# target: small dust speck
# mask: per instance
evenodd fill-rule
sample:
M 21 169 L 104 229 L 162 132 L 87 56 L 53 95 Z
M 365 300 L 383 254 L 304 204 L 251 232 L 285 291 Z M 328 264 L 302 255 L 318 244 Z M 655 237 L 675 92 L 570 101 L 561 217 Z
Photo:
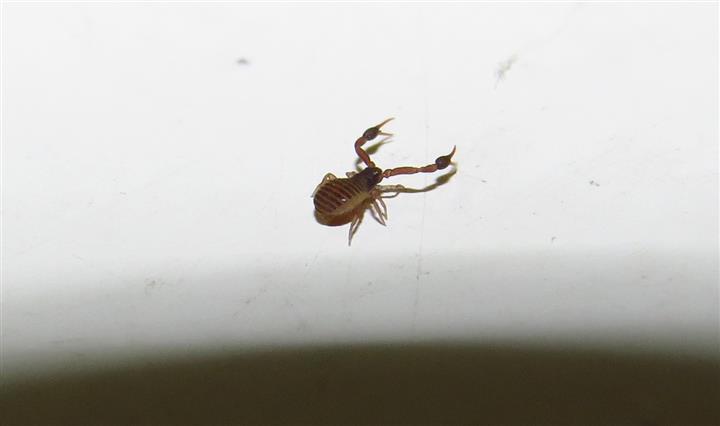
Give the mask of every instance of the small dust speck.
M 553 242 L 555 241 L 557 237 L 556 236 L 552 236 L 554 237 L 551 237 L 551 243 L 555 243 Z
M 245 57 L 241 57 L 236 60 L 236 64 L 241 65 L 250 65 L 250 61 L 246 58 Z
M 146 295 L 155 290 L 165 285 L 164 281 L 160 279 L 146 279 L 145 282 L 145 286 L 144 290 Z
M 497 87 L 498 83 L 504 79 L 507 73 L 513 65 L 517 60 L 517 54 L 514 54 L 505 60 L 499 63 L 495 73 L 496 75 L 496 82 L 495 87 Z
M 593 180 L 590 180 L 589 183 L 591 186 L 599 187 L 600 185 L 599 183 Z

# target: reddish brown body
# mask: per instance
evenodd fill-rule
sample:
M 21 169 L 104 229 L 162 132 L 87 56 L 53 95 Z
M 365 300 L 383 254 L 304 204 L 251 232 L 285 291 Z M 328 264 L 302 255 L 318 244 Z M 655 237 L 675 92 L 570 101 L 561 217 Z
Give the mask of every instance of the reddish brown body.
M 330 178 L 323 182 L 318 188 L 314 196 L 314 201 L 316 217 L 321 223 L 332 226 L 342 225 L 351 222 L 354 217 L 368 208 L 374 200 L 373 191 L 377 185 L 378 177 L 382 172 L 376 168 L 368 168 L 347 178 Z
M 351 223 L 348 240 L 349 245 L 366 209 L 370 209 L 375 219 L 384 225 L 387 218 L 387 210 L 383 198 L 383 193 L 401 192 L 406 189 L 401 185 L 379 185 L 382 179 L 401 174 L 430 173 L 448 167 L 455 152 L 455 148 L 447 155 L 436 158 L 435 163 L 422 167 L 404 167 L 382 170 L 371 161 L 367 152 L 362 149 L 362 145 L 380 135 L 391 135 L 380 131 L 381 127 L 392 119 L 388 119 L 376 126 L 367 129 L 355 143 L 355 151 L 367 167 L 358 173 L 352 172 L 347 173 L 348 178 L 337 178 L 328 172 L 316 188 L 312 196 L 314 200 L 315 216 L 319 222 L 326 225 L 335 226 Z
M 369 190 L 352 178 L 343 178 L 334 180 L 328 182 L 319 189 L 314 198 L 316 217 L 323 223 L 329 225 L 342 225 L 350 222 L 355 215 L 358 209 L 365 209 L 370 199 Z

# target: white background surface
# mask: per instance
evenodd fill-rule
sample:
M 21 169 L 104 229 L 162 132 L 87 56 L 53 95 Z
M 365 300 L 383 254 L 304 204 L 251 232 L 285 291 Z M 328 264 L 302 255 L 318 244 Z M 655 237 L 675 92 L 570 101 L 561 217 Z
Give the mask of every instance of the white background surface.
M 5 374 L 17 374 L 42 365 L 86 365 L 97 355 L 174 351 L 179 353 L 265 345 L 438 340 L 497 341 L 662 348 L 697 354 L 716 354 L 718 341 L 718 31 L 717 5 L 609 4 L 398 6 L 291 6 L 95 4 L 85 5 L 4 4 L 2 23 L 2 358 Z M 372 157 L 382 167 L 428 164 L 457 144 L 457 174 L 437 190 L 390 199 L 387 229 L 367 217 L 349 249 L 346 228 L 324 227 L 313 220 L 311 191 L 327 171 L 340 176 L 354 167 L 353 141 L 368 127 L 395 115 L 387 129 L 397 136 Z M 436 175 L 414 175 L 387 181 L 419 188 L 434 182 Z M 514 61 L 501 79 L 496 72 L 512 57 Z

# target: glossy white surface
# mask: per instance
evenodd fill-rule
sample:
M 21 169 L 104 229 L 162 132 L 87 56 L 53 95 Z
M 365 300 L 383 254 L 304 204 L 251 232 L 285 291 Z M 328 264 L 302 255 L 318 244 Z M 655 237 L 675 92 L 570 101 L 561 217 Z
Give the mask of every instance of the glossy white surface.
M 69 367 L 89 364 L 102 355 L 120 356 L 168 351 L 188 353 L 270 345 L 451 340 L 478 342 L 498 341 L 664 349 L 691 354 L 717 354 L 718 336 L 718 62 L 717 5 L 597 5 L 357 6 L 127 5 L 61 6 L 4 4 L 2 23 L 2 221 L 2 361 L 5 374 L 12 375 L 47 366 Z M 458 171 L 447 184 L 424 194 L 404 194 L 388 201 L 389 225 L 384 229 L 367 216 L 349 249 L 346 228 L 321 227 L 313 218 L 310 193 L 327 171 L 340 175 L 354 167 L 353 142 L 364 129 L 391 116 L 398 118 L 386 128 L 397 136 L 372 156 L 381 167 L 427 164 L 457 144 Z M 418 188 L 435 182 L 435 174 L 398 177 L 395 182 Z

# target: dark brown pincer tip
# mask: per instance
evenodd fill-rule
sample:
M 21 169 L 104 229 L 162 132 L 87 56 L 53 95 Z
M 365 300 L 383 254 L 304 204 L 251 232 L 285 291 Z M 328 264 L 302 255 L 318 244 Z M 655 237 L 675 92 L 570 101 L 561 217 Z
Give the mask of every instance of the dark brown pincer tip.
M 456 151 L 456 147 L 455 146 L 449 155 L 443 156 L 438 157 L 435 161 L 435 165 L 436 164 L 438 169 L 440 170 L 444 169 L 450 165 L 452 157 Z

